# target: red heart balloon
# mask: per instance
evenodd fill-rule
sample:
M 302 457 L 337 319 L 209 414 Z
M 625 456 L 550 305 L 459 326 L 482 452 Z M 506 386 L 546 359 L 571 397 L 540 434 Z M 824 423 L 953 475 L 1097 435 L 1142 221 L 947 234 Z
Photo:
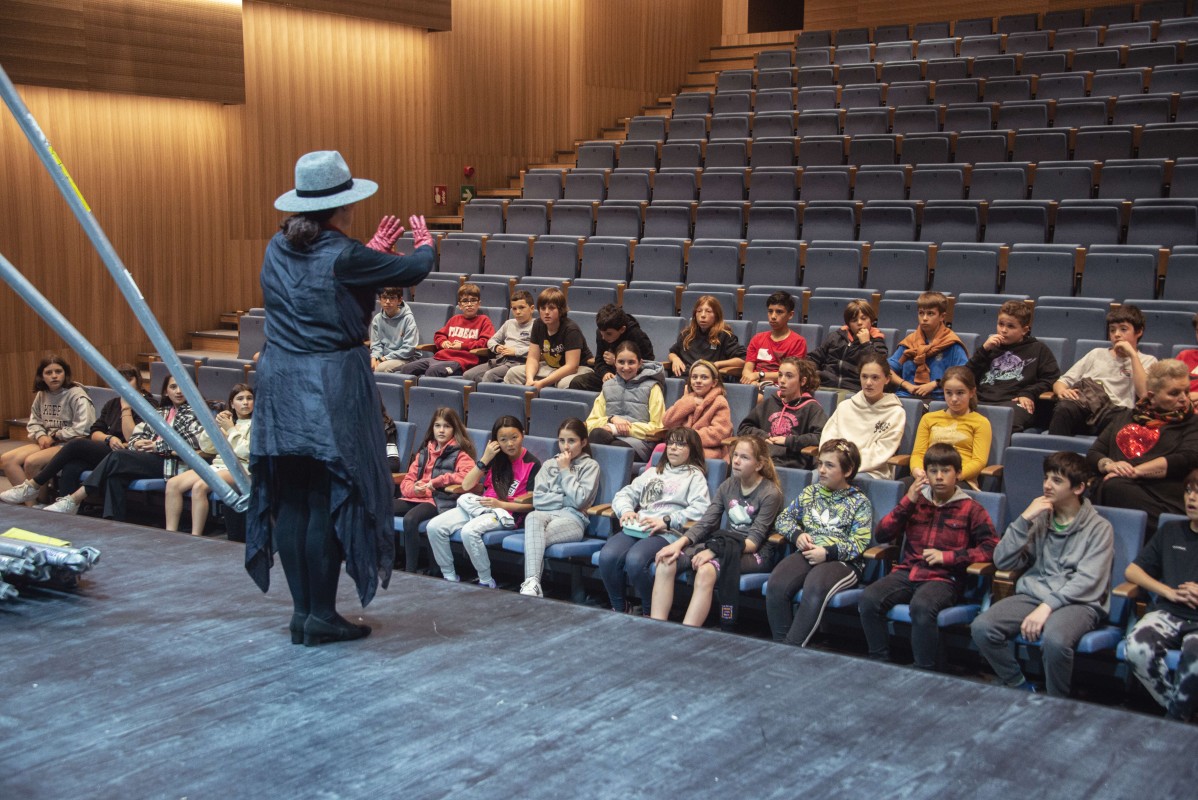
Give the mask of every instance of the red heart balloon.
M 1151 450 L 1160 438 L 1160 433 L 1158 429 L 1150 429 L 1134 423 L 1130 423 L 1119 430 L 1115 437 L 1117 446 L 1124 455 L 1130 458 L 1137 458 L 1141 457 Z

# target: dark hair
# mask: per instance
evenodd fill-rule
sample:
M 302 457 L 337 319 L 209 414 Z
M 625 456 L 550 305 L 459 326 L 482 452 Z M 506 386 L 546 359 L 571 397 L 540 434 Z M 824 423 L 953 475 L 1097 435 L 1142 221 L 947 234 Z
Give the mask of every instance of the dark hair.
M 588 431 L 584 422 L 576 417 L 570 417 L 561 421 L 558 427 L 557 434 L 560 435 L 562 431 L 569 431 L 577 436 L 584 442 L 583 451 L 586 455 L 591 455 L 590 445 L 588 438 Z
M 227 399 L 226 408 L 233 414 L 235 422 L 238 419 L 237 414 L 233 409 L 232 403 L 237 395 L 243 392 L 250 392 L 251 396 L 254 396 L 254 389 L 247 384 L 243 383 L 238 383 L 232 387 Z M 252 408 L 249 416 L 252 417 Z
M 962 471 L 963 465 L 961 455 L 953 446 L 943 442 L 938 442 L 929 446 L 925 452 L 923 461 L 925 469 L 934 466 L 953 468 L 959 475 Z
M 954 366 L 946 369 L 940 382 L 941 390 L 949 380 L 956 380 L 964 384 L 969 391 L 972 392 L 969 405 L 971 411 L 976 411 L 978 403 L 976 393 L 976 379 L 973 373 L 968 367 L 962 366 Z
M 1195 468 L 1188 473 L 1184 480 L 1183 485 L 1186 490 L 1198 490 L 1198 468 Z
M 493 459 L 488 467 L 490 472 L 492 485 L 498 498 L 502 500 L 508 497 L 514 478 L 513 465 L 510 458 L 501 450 Z M 504 415 L 496 419 L 492 426 L 489 441 L 497 441 L 499 431 L 503 428 L 513 428 L 519 430 L 522 437 L 525 433 L 523 425 L 516 417 L 509 415 Z
M 890 378 L 892 370 L 889 361 L 885 355 L 874 350 L 871 350 L 864 353 L 858 360 L 858 366 L 859 372 L 868 364 L 876 364 L 881 368 L 885 377 Z
M 1085 456 L 1071 451 L 1059 451 L 1050 454 L 1043 459 L 1043 470 L 1045 477 L 1050 473 L 1056 473 L 1069 481 L 1071 488 L 1090 485 L 1098 475 L 1088 462 Z
M 614 304 L 605 304 L 596 312 L 596 327 L 598 331 L 609 330 L 617 330 L 628 327 L 629 319 L 622 307 Z
M 767 297 L 766 302 L 766 307 L 773 305 L 783 305 L 788 311 L 793 312 L 795 309 L 795 303 L 794 298 L 789 292 L 780 290 L 774 292 Z
M 719 335 L 725 331 L 731 332 L 731 328 L 725 321 L 722 305 L 718 299 L 711 295 L 702 295 L 695 301 L 690 319 L 680 336 L 683 351 L 689 348 L 691 344 L 702 332 L 696 320 L 696 313 L 701 306 L 706 305 L 712 310 L 715 318 L 706 335 L 711 346 L 716 347 L 719 342 Z
M 637 344 L 630 340 L 626 340 L 619 343 L 614 350 L 613 354 L 616 358 L 621 353 L 626 351 L 632 353 L 637 357 L 638 361 L 643 361 L 643 357 Z
M 706 461 L 701 439 L 698 434 L 693 428 L 683 427 L 675 427 L 667 430 L 662 441 L 668 446 L 671 441 L 677 442 L 680 438 L 687 446 L 689 451 L 687 464 L 696 468 L 706 475 Z M 656 467 L 659 474 L 663 472 L 669 461 L 664 452 Z
M 871 324 L 877 321 L 877 315 L 871 304 L 867 300 L 857 299 L 849 301 L 846 305 L 843 316 L 846 326 L 850 323 L 860 314 L 864 314 L 871 320 Z
M 116 368 L 119 373 L 127 380 L 135 380 L 134 386 L 139 392 L 143 392 L 143 380 L 141 372 L 131 364 L 127 363 L 120 363 Z
M 64 372 L 64 381 L 62 387 L 64 389 L 71 388 L 78 385 L 72 378 L 72 373 L 70 365 L 60 356 L 54 355 L 41 360 L 35 373 L 35 379 L 33 387 L 34 392 L 49 391 L 48 387 L 42 376 L 43 371 L 52 364 L 60 365 Z
M 412 458 L 416 458 L 429 444 L 434 438 L 434 424 L 439 421 L 449 424 L 453 431 L 452 439 L 456 442 L 460 450 L 474 459 L 476 455 L 473 445 L 465 426 L 455 410 L 447 407 L 439 407 L 434 413 L 430 421 L 424 438 L 419 446 L 413 450 Z
M 836 458 L 842 470 L 847 473 L 846 479 L 851 480 L 856 476 L 860 467 L 861 459 L 859 449 L 853 442 L 840 438 L 827 440 L 819 446 L 818 455 L 833 454 Z
M 1022 327 L 1030 327 L 1032 320 L 1032 310 L 1025 301 L 1015 300 L 1008 300 L 1001 305 L 998 313 L 1001 315 L 1005 314 L 1015 319 Z
M 380 298 L 389 298 L 402 299 L 402 289 L 399 287 L 384 287 L 379 294 Z
M 536 306 L 538 310 L 550 305 L 556 306 L 559 310 L 561 318 L 564 319 L 568 316 L 568 308 L 566 295 L 560 288 L 554 287 L 548 287 L 540 292 L 536 301 Z
M 306 251 L 325 228 L 325 226 L 339 209 L 333 208 L 299 213 L 288 217 L 281 222 L 280 228 L 289 245 L 296 250 Z
M 509 304 L 516 302 L 518 300 L 522 300 L 527 303 L 530 307 L 534 305 L 534 299 L 532 295 L 529 291 L 522 289 L 511 292 Z
M 918 310 L 934 309 L 938 310 L 941 314 L 947 313 L 948 303 L 946 296 L 942 293 L 937 291 L 926 291 L 919 295 L 917 302 L 917 306 Z
M 169 409 L 173 404 L 167 395 L 167 390 L 171 381 L 174 380 L 178 383 L 174 376 L 168 372 L 165 374 L 160 387 L 160 398 L 159 405 L 164 409 Z M 187 405 L 189 401 L 184 394 L 183 405 Z
M 1137 334 L 1142 334 L 1145 328 L 1145 318 L 1142 311 L 1137 306 L 1125 303 L 1107 313 L 1105 320 L 1108 332 L 1111 325 L 1122 323 L 1130 323 Z
M 819 387 L 820 381 L 819 371 L 810 359 L 787 356 L 779 361 L 779 369 L 786 364 L 793 364 L 798 372 L 800 383 L 800 394 L 813 392 Z

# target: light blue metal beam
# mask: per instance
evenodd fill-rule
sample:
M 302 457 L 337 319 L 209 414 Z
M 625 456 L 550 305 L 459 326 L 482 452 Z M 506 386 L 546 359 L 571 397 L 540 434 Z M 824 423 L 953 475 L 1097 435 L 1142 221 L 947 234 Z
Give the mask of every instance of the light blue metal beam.
M 186 397 L 203 428 L 208 432 L 219 455 L 235 480 L 237 492 L 228 492 L 236 501 L 227 503 L 241 509 L 245 508 L 250 488 L 249 478 L 217 424 L 213 415 L 134 281 L 92 213 L 83 196 L 19 95 L 6 72 L 0 66 L 0 94 L 93 245 L 160 356 Z M 8 261 L 4 260 L 6 281 L 16 289 L 19 283 L 9 279 L 9 269 L 42 301 L 43 307 L 34 309 L 80 353 L 90 350 L 91 355 L 84 358 L 119 393 L 128 400 L 122 388 L 126 383 L 104 358 Z M 228 486 L 223 480 L 215 479 L 215 472 L 201 472 L 205 481 L 223 497 Z M 158 415 L 141 413 L 143 418 L 151 425 Z M 155 429 L 175 446 L 174 442 L 154 424 Z M 188 447 L 176 448 L 182 457 Z M 71 338 L 61 332 L 67 329 L 71 332 Z M 32 305 L 28 295 L 21 296 Z

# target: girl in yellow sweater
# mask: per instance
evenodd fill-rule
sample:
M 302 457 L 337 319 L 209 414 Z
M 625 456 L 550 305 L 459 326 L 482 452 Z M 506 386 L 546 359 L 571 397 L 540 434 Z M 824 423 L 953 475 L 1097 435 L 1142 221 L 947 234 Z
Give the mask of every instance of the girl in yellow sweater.
M 989 421 L 977 412 L 976 382 L 973 374 L 967 367 L 956 366 L 946 369 L 942 382 L 947 409 L 926 413 L 920 421 L 910 462 L 911 475 L 917 479 L 924 479 L 923 456 L 931 444 L 941 442 L 951 445 L 961 456 L 963 465 L 961 478 L 976 489 L 979 474 L 987 464 L 991 443 L 992 433 Z

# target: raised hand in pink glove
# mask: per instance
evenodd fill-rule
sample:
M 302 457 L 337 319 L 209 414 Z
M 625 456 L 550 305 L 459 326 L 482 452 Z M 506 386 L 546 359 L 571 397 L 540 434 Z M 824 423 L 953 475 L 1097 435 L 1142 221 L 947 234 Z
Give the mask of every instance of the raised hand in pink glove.
M 415 247 L 426 246 L 433 246 L 433 239 L 428 229 L 424 216 L 420 215 L 414 215 L 409 218 L 409 223 L 412 227 L 414 242 Z
M 380 222 L 378 229 L 366 246 L 379 252 L 389 253 L 393 251 L 395 243 L 404 232 L 404 228 L 396 216 L 384 216 Z

